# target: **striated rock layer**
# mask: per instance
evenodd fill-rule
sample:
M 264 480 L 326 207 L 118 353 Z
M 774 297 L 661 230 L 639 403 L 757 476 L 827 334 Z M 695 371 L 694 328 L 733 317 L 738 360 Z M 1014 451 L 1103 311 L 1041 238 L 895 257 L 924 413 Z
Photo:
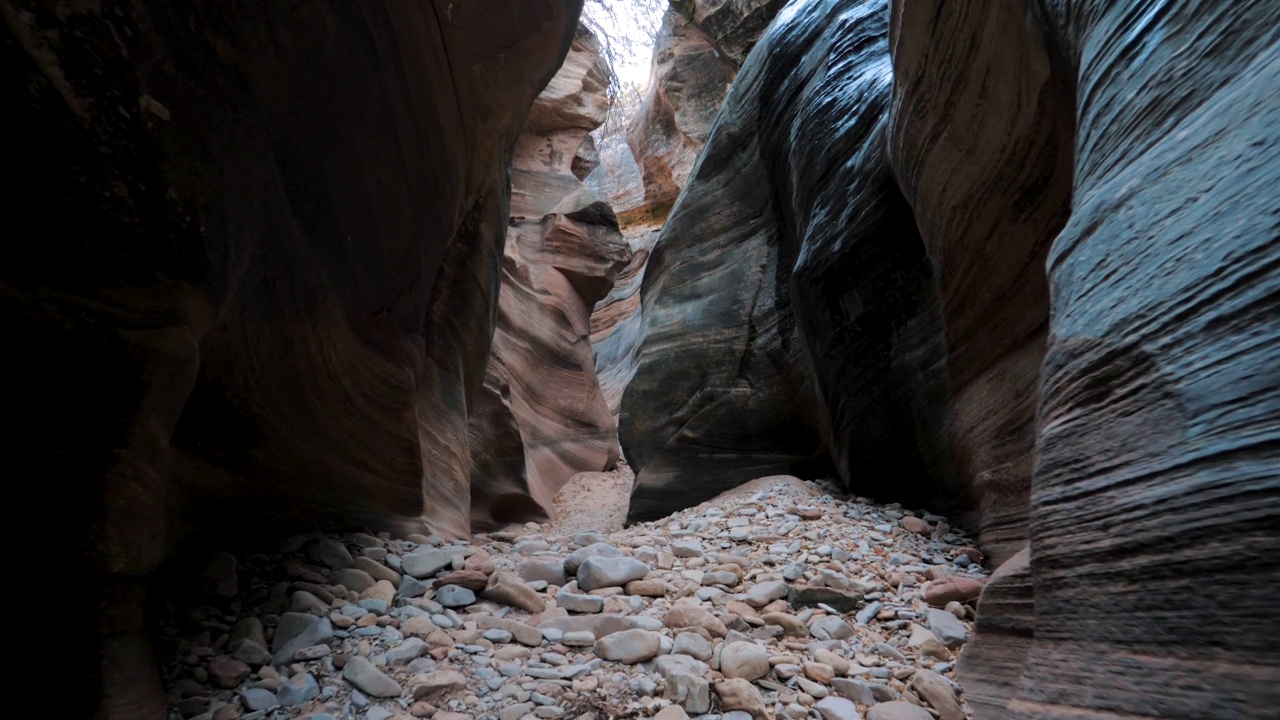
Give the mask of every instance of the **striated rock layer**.
M 850 489 L 909 502 L 950 501 L 965 509 L 993 563 L 1010 568 L 987 590 L 977 636 L 962 669 L 979 717 L 1062 718 L 1083 716 L 1264 717 L 1279 705 L 1280 667 L 1270 640 L 1280 628 L 1268 603 L 1280 589 L 1280 473 L 1280 193 L 1280 107 L 1274 102 L 1280 49 L 1280 9 L 1272 3 L 1056 2 L 892 3 L 793 1 L 776 19 L 740 72 L 653 255 L 643 289 L 646 334 L 636 378 L 623 397 L 622 442 L 638 473 L 631 515 L 642 518 L 762 473 L 828 461 Z
M 1274 600 L 1280 587 L 1280 325 L 1280 11 L 1273 2 L 1099 2 L 1041 3 L 1041 23 L 1077 92 L 1071 217 L 1049 251 L 1050 325 L 1042 376 L 1031 512 L 1032 579 L 1035 589 L 1036 637 L 1006 717 L 1078 717 L 1081 710 L 1104 709 L 1109 713 L 1197 718 L 1264 718 L 1280 707 L 1280 663 L 1273 640 L 1280 631 Z
M 10 462 L 33 491 L 30 508 L 58 508 L 64 522 L 51 552 L 59 572 L 81 583 L 64 613 L 80 653 L 59 712 L 75 717 L 160 718 L 165 710 L 144 632 L 145 580 L 167 553 L 188 543 L 326 524 L 430 529 L 449 536 L 466 533 L 469 498 L 468 404 L 483 380 L 507 219 L 507 165 L 530 104 L 566 53 L 581 4 L 567 0 L 525 0 L 485 4 L 305 1 L 229 7 L 214 3 L 95 5 L 4 4 L 3 94 L 17 142 L 4 165 L 13 232 L 3 251 L 0 309 L 9 334 L 8 376 L 22 381 L 7 405 L 16 419 Z
M 946 380 L 951 393 L 945 430 L 955 473 L 961 480 L 985 551 L 998 566 L 1026 541 L 1037 383 L 1044 351 L 1049 305 L 1044 265 L 1049 246 L 1066 220 L 1071 193 L 1071 138 L 1073 130 L 1071 84 L 1051 72 L 1045 45 L 1027 32 L 1026 4 L 1017 0 L 956 4 L 941 1 L 894 5 L 893 96 L 889 144 L 894 170 L 909 203 L 934 268 L 946 347 Z
M 588 185 L 605 193 L 616 211 L 633 253 L 633 260 L 620 274 L 616 287 L 597 307 L 592 322 L 598 376 L 614 415 L 619 412 L 622 394 L 636 371 L 643 330 L 640 294 L 648 259 L 676 198 L 684 187 L 742 59 L 783 3 L 778 0 L 743 2 L 689 2 L 667 10 L 656 38 L 650 79 L 638 110 L 625 130 L 625 146 L 612 136 L 604 139 L 608 163 L 588 179 Z
M 1211 718 L 1262 717 L 1279 705 L 1275 651 L 1249 626 L 1260 615 L 1271 636 L 1280 626 L 1265 606 L 1280 586 L 1275 536 L 1262 529 L 1280 518 L 1277 375 L 1280 347 L 1276 294 L 1280 286 L 1280 198 L 1274 187 L 1280 142 L 1275 73 L 1280 57 L 1279 10 L 1269 3 L 1240 3 L 1226 11 L 1209 3 L 1041 3 L 1028 18 L 1022 2 L 965 4 L 894 2 L 894 164 L 927 242 L 948 258 L 939 277 L 947 319 L 951 382 L 959 387 L 951 429 L 974 497 L 983 503 L 986 547 L 999 559 L 1021 540 L 1020 497 L 1030 496 L 1031 564 L 986 589 L 978 638 L 961 668 L 979 717 L 1070 717 L 1099 708 L 1120 715 Z M 1039 328 L 1039 268 L 1048 265 L 1048 336 Z M 1033 425 L 1031 380 L 1040 372 L 1039 421 Z M 1039 452 L 1032 483 L 1029 438 L 1032 429 Z M 989 378 L 961 384 L 985 364 Z
M 594 147 L 588 134 L 605 120 L 608 76 L 596 37 L 581 25 L 563 66 L 535 102 L 515 148 L 511 214 L 504 257 L 497 323 L 485 382 L 472 419 L 474 454 L 471 517 L 474 526 L 487 527 L 549 515 L 556 492 L 576 473 L 609 470 L 619 458 L 616 422 L 597 378 L 591 343 L 592 308 L 612 289 L 619 272 L 633 259 L 611 208 L 583 187 L 582 179 L 592 170 Z
M 740 67 L 753 47 L 772 19 L 787 4 L 787 0 L 672 0 L 671 5 L 685 20 L 693 23 L 712 39 L 719 52 L 736 67 Z
M 673 210 L 649 266 L 644 289 L 645 341 L 638 371 L 623 400 L 622 443 L 638 472 L 632 515 L 646 518 L 762 474 L 818 472 L 835 460 L 843 476 L 870 491 L 888 472 L 911 479 L 926 477 L 925 465 L 945 452 L 937 438 L 946 381 L 940 379 L 937 304 L 931 293 L 930 268 L 909 212 L 894 183 L 885 151 L 886 113 L 890 96 L 887 7 L 884 3 L 810 2 L 793 4 L 778 17 L 736 79 L 689 184 Z M 918 377 L 934 379 L 932 384 L 911 382 Z
M 650 78 L 641 107 L 627 129 L 627 141 L 643 172 L 644 206 L 631 215 L 648 214 L 639 220 L 660 225 L 680 192 L 687 184 L 690 172 L 705 143 L 718 110 L 736 73 L 736 67 L 720 54 L 711 37 L 670 8 L 664 16 L 655 44 Z

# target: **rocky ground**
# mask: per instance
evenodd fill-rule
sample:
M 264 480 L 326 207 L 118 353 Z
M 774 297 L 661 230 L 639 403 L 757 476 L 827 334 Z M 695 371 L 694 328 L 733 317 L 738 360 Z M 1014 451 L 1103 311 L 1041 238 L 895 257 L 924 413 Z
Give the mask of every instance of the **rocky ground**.
M 797 718 L 892 720 L 960 720 L 966 716 L 958 687 L 948 678 L 965 639 L 985 573 L 967 535 L 934 516 L 840 496 L 833 488 L 792 478 L 766 478 L 660 521 L 609 531 L 562 531 L 578 521 L 572 516 L 448 543 L 433 537 L 354 534 L 296 536 L 271 553 L 215 556 L 204 571 L 204 599 L 180 610 L 172 604 L 166 632 L 172 717 L 197 720 L 479 718 L 722 718 L 726 720 Z

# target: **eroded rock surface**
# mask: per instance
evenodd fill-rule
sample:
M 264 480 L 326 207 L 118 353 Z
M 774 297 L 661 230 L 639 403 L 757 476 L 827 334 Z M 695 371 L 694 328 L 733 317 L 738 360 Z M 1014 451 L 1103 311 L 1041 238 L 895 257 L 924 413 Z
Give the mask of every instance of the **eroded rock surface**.
M 592 171 L 593 149 L 589 133 L 605 121 L 608 75 L 595 36 L 581 26 L 563 66 L 535 101 L 516 145 L 512 183 L 511 217 L 504 254 L 497 320 L 485 382 L 472 417 L 473 456 L 471 520 L 479 528 L 547 516 L 557 491 L 577 473 L 609 470 L 619 458 L 616 423 L 597 378 L 592 345 L 592 309 L 613 287 L 618 275 L 633 260 L 630 249 L 619 231 L 613 210 L 582 185 L 582 178 Z
M 1070 219 L 1049 250 L 1050 321 L 1038 416 L 1038 455 L 1031 504 L 1031 573 L 1036 592 L 1036 634 L 1009 715 L 1071 717 L 1101 706 L 1116 714 L 1263 718 L 1280 706 L 1280 668 L 1272 638 L 1280 628 L 1272 599 L 1280 589 L 1280 471 L 1280 189 L 1280 105 L 1275 101 L 1280 60 L 1280 6 L 1267 2 L 1108 3 L 1043 3 L 1043 25 L 1055 52 L 1066 59 L 1078 94 Z M 1119 676 L 1126 681 L 1092 693 L 1081 689 Z
M 906 418 L 928 415 L 927 391 L 888 382 L 890 369 L 908 376 L 916 366 L 928 367 L 936 352 L 930 342 L 929 269 L 908 213 L 895 189 L 884 150 L 884 113 L 889 97 L 886 6 L 874 3 L 807 2 L 794 4 L 769 28 L 735 82 L 689 184 L 672 211 L 647 270 L 644 291 L 645 340 L 639 368 L 623 399 L 622 443 L 638 474 L 632 514 L 642 518 L 711 494 L 765 472 L 801 472 L 828 465 L 830 437 L 837 432 L 874 450 L 857 465 L 869 478 L 892 465 L 897 473 L 918 474 L 917 438 Z M 858 413 L 899 421 L 857 424 Z M 900 332 L 910 322 L 920 326 L 915 334 Z
M 217 3 L 90 5 L 5 4 L 3 94 L 17 142 L 3 165 L 14 234 L 3 250 L 3 313 L 11 346 L 9 373 L 23 381 L 7 407 L 20 421 L 10 461 L 33 490 L 30 508 L 59 507 L 66 530 L 48 550 L 67 559 L 59 569 L 85 582 L 67 615 L 81 655 L 58 713 L 90 717 L 106 691 L 103 717 L 153 718 L 165 715 L 144 626 L 145 579 L 169 551 L 192 541 L 328 524 L 429 528 L 451 535 L 466 534 L 469 491 L 468 401 L 483 379 L 507 218 L 507 169 L 514 140 L 533 98 L 553 75 L 569 45 L 580 2 L 543 0 L 479 4 L 305 1 L 229 8 Z
M 712 39 L 718 51 L 734 66 L 741 66 L 754 45 L 774 17 L 787 4 L 787 0 L 675 0 L 672 5 L 686 21 L 690 21 Z
M 1263 527 L 1279 517 L 1275 428 L 1280 427 L 1278 310 L 1280 205 L 1275 188 L 1280 139 L 1274 79 L 1280 52 L 1274 4 L 1041 2 L 893 3 L 888 14 L 866 2 L 791 2 L 747 59 L 653 254 L 644 288 L 645 343 L 635 380 L 624 395 L 622 440 L 639 478 L 632 513 L 643 518 L 706 488 L 744 481 L 765 464 L 781 468 L 827 459 L 844 482 L 873 493 L 951 500 L 994 564 L 1001 565 L 1029 541 L 1031 564 L 990 589 L 993 618 L 971 650 L 976 707 L 985 717 L 1052 718 L 1099 712 L 1176 717 L 1263 717 L 1276 705 L 1274 648 L 1247 629 L 1258 616 L 1274 631 L 1266 599 L 1280 588 L 1272 537 Z M 973 595 L 980 587 L 954 581 L 925 593 L 935 599 Z
M 604 392 L 615 415 L 619 412 L 623 392 L 636 371 L 643 330 L 640 292 L 648 260 L 672 206 L 684 187 L 742 59 L 783 3 L 773 0 L 766 2 L 692 2 L 667 10 L 655 40 L 650 79 L 641 105 L 625 130 L 625 144 L 616 134 L 604 138 L 608 163 L 588 179 L 588 185 L 606 194 L 617 213 L 633 254 L 633 260 L 620 274 L 613 292 L 597 306 L 592 324 L 598 374 Z
M 935 275 L 945 344 L 945 378 L 949 391 L 945 430 L 950 470 L 963 488 L 985 551 L 998 566 L 1026 542 L 1037 389 L 1050 307 L 1044 264 L 1050 246 L 1066 219 L 1070 204 L 1073 113 L 1070 82 L 1052 71 L 1046 46 L 1026 30 L 1028 19 L 1023 2 L 986 2 L 983 11 L 940 3 L 897 5 L 889 147 L 895 173 L 911 206 Z

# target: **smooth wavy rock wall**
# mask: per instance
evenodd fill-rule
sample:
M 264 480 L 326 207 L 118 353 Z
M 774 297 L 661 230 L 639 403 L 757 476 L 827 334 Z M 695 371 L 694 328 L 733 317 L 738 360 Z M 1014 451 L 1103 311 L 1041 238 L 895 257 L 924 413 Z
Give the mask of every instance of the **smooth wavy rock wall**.
M 857 492 L 963 510 L 993 563 L 1003 567 L 981 601 L 977 638 L 966 649 L 960 676 L 978 718 L 1174 717 L 1262 718 L 1280 707 L 1280 671 L 1272 641 L 1280 626 L 1269 604 L 1280 585 L 1280 288 L 1280 72 L 1280 6 L 1264 2 L 908 2 L 800 1 L 788 4 L 747 59 L 654 251 L 643 287 L 645 334 L 638 372 L 623 398 L 621 440 L 638 473 L 631 515 L 648 518 L 770 471 L 832 470 Z
M 677 196 L 684 188 L 742 58 L 783 3 L 778 0 L 739 2 L 690 2 L 666 11 L 655 41 L 650 78 L 641 106 L 625 129 L 625 145 L 616 136 L 604 138 L 605 164 L 587 180 L 589 186 L 602 190 L 615 209 L 633 254 L 632 262 L 620 273 L 616 287 L 597 307 L 592 322 L 599 380 L 614 415 L 619 413 L 622 395 L 636 370 L 643 329 L 640 293 L 649 256 Z
M 471 518 L 477 528 L 549 516 L 556 491 L 577 473 L 609 470 L 619 458 L 616 422 L 597 378 L 591 342 L 594 306 L 607 295 L 633 256 L 610 207 L 584 187 L 582 180 L 592 169 L 594 149 L 589 133 L 604 122 L 608 106 L 608 73 L 596 37 L 581 26 L 561 69 L 535 101 L 516 146 L 512 184 L 511 216 L 504 256 L 496 329 L 484 386 L 472 415 L 473 469 Z
M 890 174 L 884 139 L 890 88 L 887 5 L 883 3 L 798 2 L 788 6 L 761 39 L 733 85 L 687 187 L 672 211 L 647 269 L 644 291 L 645 336 L 638 370 L 623 399 L 621 437 L 625 453 L 639 470 L 631 508 L 632 517 L 658 517 L 677 503 L 696 502 L 753 477 L 776 473 L 811 474 L 829 469 L 832 431 L 860 416 L 871 433 L 849 437 L 882 453 L 861 471 L 920 472 L 911 415 L 940 414 L 925 388 L 913 396 L 909 383 L 890 383 L 889 372 L 925 374 L 940 354 L 926 255 Z M 915 334 L 897 334 L 900 325 L 918 324 Z
M 172 551 L 193 545 L 330 525 L 431 530 L 454 536 L 468 532 L 469 484 L 468 402 L 481 387 L 497 299 L 511 153 L 530 106 L 569 48 L 581 3 L 568 0 L 502 0 L 486 4 L 301 1 L 230 6 L 216 2 L 97 4 L 6 3 L 4 7 L 2 92 L 13 142 L 3 167 L 10 232 L 3 250 L 0 304 L 8 341 L 7 375 L 17 383 L 8 397 L 10 478 L 21 478 L 30 514 L 58 507 L 59 530 L 42 542 L 42 552 L 59 559 L 27 580 L 56 583 L 75 577 L 76 588 L 45 605 L 67 636 L 44 635 L 28 661 L 50 667 L 76 646 L 57 711 L 67 717 L 164 718 L 165 702 L 145 631 L 148 577 Z
M 1067 224 L 1048 250 L 1050 317 L 1040 390 L 1030 516 L 1030 570 L 1035 606 L 1034 636 L 1003 718 L 1075 718 L 1085 714 L 1223 719 L 1272 717 L 1280 704 L 1280 664 L 1273 641 L 1280 629 L 1273 602 L 1280 587 L 1280 320 L 1280 5 L 1262 0 L 1228 3 L 1194 2 L 1043 2 L 1034 8 L 1029 49 L 1048 48 L 1051 87 L 1059 74 L 1075 90 L 1072 187 Z M 965 26 L 902 2 L 899 31 L 947 34 Z M 954 118 L 954 110 L 932 103 L 921 113 Z M 990 25 L 960 31 L 964 41 L 990 31 Z

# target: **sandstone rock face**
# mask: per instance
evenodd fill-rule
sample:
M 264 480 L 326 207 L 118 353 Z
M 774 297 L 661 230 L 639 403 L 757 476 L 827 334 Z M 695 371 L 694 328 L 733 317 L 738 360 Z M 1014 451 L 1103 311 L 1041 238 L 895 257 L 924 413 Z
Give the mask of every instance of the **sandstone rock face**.
M 961 666 L 978 717 L 1066 717 L 1104 706 L 1111 713 L 1187 717 L 1261 717 L 1278 704 L 1273 647 L 1246 630 L 1280 584 L 1277 565 L 1253 539 L 1280 505 L 1254 502 L 1261 483 L 1276 487 L 1276 454 L 1255 430 L 1277 425 L 1276 385 L 1250 381 L 1280 358 L 1275 302 L 1255 301 L 1280 286 L 1275 177 L 1280 145 L 1272 77 L 1280 60 L 1279 9 L 1268 3 L 1240 3 L 1224 14 L 1207 3 L 1042 2 L 1027 17 L 1020 3 L 991 2 L 959 8 L 946 3 L 895 3 L 893 159 L 927 244 L 949 259 L 939 266 L 952 383 L 958 389 L 951 425 L 961 467 L 984 506 L 984 548 L 999 562 L 1020 539 L 1019 495 L 1030 495 L 1031 563 L 1000 574 L 984 596 L 978 639 Z M 1015 267 L 1024 258 L 1048 269 L 1048 335 L 1038 338 L 1039 276 Z M 1039 460 L 1030 484 L 1027 428 L 1036 428 Z M 1030 426 L 1033 376 L 1040 373 L 1038 424 Z M 1247 504 L 1249 519 L 1226 520 Z
M 655 42 L 653 61 L 647 92 L 640 110 L 628 128 L 627 138 L 633 154 L 642 168 L 646 207 L 658 224 L 687 183 L 690 172 L 706 140 L 721 103 L 736 72 L 736 67 L 721 57 L 712 39 L 673 9 L 667 11 Z
M 597 303 L 590 318 L 591 345 L 595 355 L 595 371 L 601 392 L 611 413 L 616 419 L 620 410 L 622 396 L 637 367 L 642 340 L 641 290 L 645 272 L 652 249 L 659 236 L 659 227 L 652 225 L 624 227 L 623 234 L 632 258 L 617 274 L 614 286 L 606 297 Z
M 91 582 L 66 615 L 83 653 L 60 711 L 75 717 L 92 715 L 107 688 L 103 717 L 163 718 L 164 702 L 143 632 L 143 581 L 168 551 L 191 540 L 329 524 L 430 529 L 451 536 L 467 532 L 469 450 L 466 407 L 483 379 L 508 214 L 506 184 L 512 145 L 534 97 L 553 75 L 569 45 L 580 3 L 569 0 L 526 0 L 479 4 L 307 1 L 238 8 L 205 2 L 49 9 L 35 2 L 5 7 L 3 93 L 18 142 L 3 167 L 14 226 L 26 228 L 4 245 L 2 310 L 11 346 L 9 371 L 24 387 L 10 398 L 9 411 L 22 419 L 9 461 L 35 492 L 29 507 L 59 507 L 66 546 L 45 548 L 68 559 L 59 570 Z M 112 609 L 102 621 L 85 607 Z
M 1269 2 L 1108 3 L 1041 3 L 1044 27 L 1078 91 L 1071 217 L 1049 251 L 1050 321 L 1038 416 L 1038 455 L 1031 505 L 1031 574 L 1035 589 L 1036 633 L 1009 715 L 1079 716 L 1078 708 L 1106 707 L 1110 713 L 1216 718 L 1268 716 L 1280 705 L 1274 600 L 1280 581 L 1276 520 L 1280 518 L 1280 304 L 1280 190 L 1280 108 L 1275 99 L 1280 60 L 1280 6 Z M 1118 676 L 1126 682 L 1090 693 L 1082 688 Z
M 959 666 L 958 680 L 965 689 L 965 698 L 977 718 L 1000 718 L 1017 685 L 1034 634 L 1035 608 L 1030 569 L 1030 551 L 1028 547 L 1014 555 L 997 569 L 983 590 L 979 605 L 981 611 L 974 626 L 975 636 L 969 644 Z
M 1037 383 L 1044 350 L 1049 305 L 1044 266 L 1049 246 L 1066 220 L 1071 192 L 1072 100 L 1069 83 L 1052 73 L 1045 46 L 1028 33 L 1025 3 L 987 2 L 987 12 L 932 2 L 894 8 L 897 15 L 890 150 L 895 173 L 911 206 L 935 274 L 946 347 L 946 382 L 951 391 L 945 429 L 950 460 L 976 517 L 969 523 L 977 527 L 984 550 L 998 566 L 1026 541 Z
M 687 21 L 691 21 L 713 40 L 718 50 L 726 60 L 736 66 L 741 66 L 752 48 L 775 15 L 787 4 L 787 0 L 676 0 L 671 4 Z
M 651 250 L 677 196 L 683 190 L 738 66 L 783 2 L 751 0 L 728 2 L 689 2 L 666 12 L 655 42 L 651 76 L 641 106 L 625 131 L 625 145 L 617 135 L 604 138 L 606 165 L 588 178 L 588 186 L 603 193 L 616 211 L 634 258 L 620 273 L 615 288 L 597 307 L 592 319 L 592 339 L 601 387 L 614 414 L 618 414 L 623 392 L 636 371 L 643 330 L 640 291 Z
M 645 342 L 635 379 L 622 400 L 622 441 L 639 474 L 631 512 L 640 518 L 759 474 L 761 465 L 790 468 L 825 457 L 851 489 L 912 502 L 948 497 L 968 509 L 986 555 L 1000 565 L 1029 541 L 1031 564 L 994 582 L 986 596 L 992 613 L 963 660 L 978 717 L 1063 718 L 1093 713 L 1170 717 L 1263 717 L 1279 705 L 1269 603 L 1280 585 L 1272 525 L 1277 519 L 1280 335 L 1279 108 L 1273 100 L 1280 55 L 1280 9 L 1271 3 L 1002 2 L 893 2 L 887 29 L 883 4 L 813 0 L 789 4 L 746 61 L 653 254 L 643 288 Z
M 785 0 L 686 0 L 674 2 L 664 16 L 655 41 L 650 79 L 640 108 L 627 129 L 627 141 L 643 175 L 643 203 L 618 208 L 626 225 L 641 224 L 660 226 L 687 180 L 738 68 Z
M 504 252 L 497 321 L 486 379 L 472 418 L 473 458 L 471 519 L 475 526 L 486 527 L 543 516 L 551 509 L 553 496 L 575 473 L 610 469 L 619 457 L 616 422 L 597 379 L 591 343 L 591 313 L 632 258 L 612 210 L 584 187 L 581 178 L 591 171 L 589 133 L 606 119 L 608 74 L 595 36 L 581 26 L 563 66 L 534 103 L 516 146 L 512 182 L 511 220 Z
M 909 418 L 930 413 L 926 389 L 914 394 L 887 381 L 890 369 L 903 375 L 932 363 L 928 265 L 906 208 L 894 186 L 884 151 L 884 123 L 889 94 L 886 6 L 874 3 L 797 2 L 769 28 L 734 84 L 689 185 L 672 211 L 646 272 L 644 291 L 645 338 L 639 368 L 623 399 L 621 436 L 624 450 L 638 470 L 632 516 L 658 516 L 676 504 L 703 500 L 730 486 L 770 473 L 810 474 L 828 467 L 827 438 L 840 431 L 874 449 L 883 464 L 909 474 L 919 464 L 913 428 L 904 420 L 859 426 L 850 417 Z M 837 183 L 825 178 L 841 170 L 850 174 Z M 918 326 L 915 333 L 900 332 L 910 322 Z

